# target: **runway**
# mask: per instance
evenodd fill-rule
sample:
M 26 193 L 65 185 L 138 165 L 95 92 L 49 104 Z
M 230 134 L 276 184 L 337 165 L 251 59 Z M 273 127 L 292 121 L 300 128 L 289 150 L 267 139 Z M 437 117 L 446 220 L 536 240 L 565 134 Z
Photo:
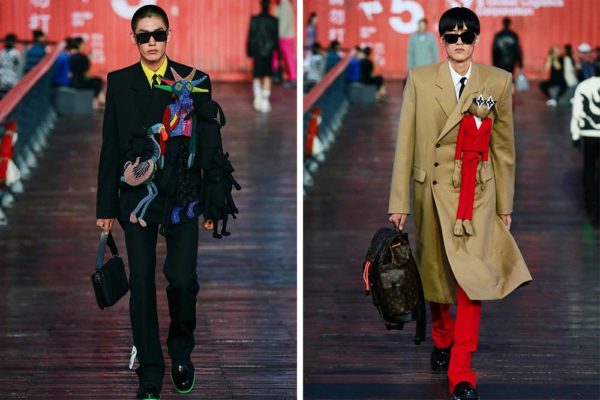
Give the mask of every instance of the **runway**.
M 473 362 L 478 375 L 478 390 L 483 399 L 599 399 L 600 395 L 600 232 L 591 228 L 584 213 L 581 172 L 581 155 L 572 148 L 569 130 L 570 108 L 549 109 L 536 85 L 530 92 L 518 95 L 515 111 L 517 174 L 512 232 L 533 275 L 533 282 L 502 300 L 483 303 L 479 347 Z M 427 341 L 419 346 L 413 345 L 414 324 L 407 325 L 403 331 L 387 331 L 371 301 L 365 297 L 361 276 L 364 257 L 375 229 L 387 225 L 387 207 L 402 89 L 400 82 L 391 82 L 388 87 L 390 94 L 388 102 L 375 106 L 351 106 L 337 140 L 327 155 L 304 202 L 304 393 L 306 399 L 448 399 L 446 375 L 430 373 L 429 358 L 432 346 L 429 319 Z M 413 242 L 413 219 L 409 216 L 408 231 Z
M 128 309 L 128 296 L 111 309 L 100 310 L 95 303 L 90 277 L 93 270 L 99 235 L 95 222 L 96 179 L 101 139 L 102 114 L 90 117 L 66 118 L 59 121 L 37 169 L 25 184 L 26 192 L 18 198 L 16 208 L 6 211 L 11 225 L 0 229 L 0 382 L 4 399 L 134 399 L 137 388 L 137 376 L 127 366 L 132 345 Z M 213 98 L 220 103 L 227 117 L 227 124 L 222 130 L 224 145 L 236 170 L 234 175 L 244 189 L 233 194 L 241 214 L 229 224 L 232 236 L 219 240 L 213 239 L 211 233 L 201 230 L 198 260 L 200 290 L 197 311 L 196 348 L 192 357 L 196 370 L 196 388 L 191 395 L 180 395 L 175 392 L 168 376 L 170 365 L 165 346 L 169 318 L 165 293 L 166 281 L 161 272 L 165 253 L 164 239 L 159 239 L 157 266 L 157 291 L 161 337 L 167 364 L 162 399 L 271 399 L 296 398 L 296 133 L 294 92 L 277 87 L 273 91 L 273 113 L 260 115 L 251 108 L 251 84 L 213 83 Z M 119 226 L 114 231 L 121 254 L 125 256 L 123 232 Z

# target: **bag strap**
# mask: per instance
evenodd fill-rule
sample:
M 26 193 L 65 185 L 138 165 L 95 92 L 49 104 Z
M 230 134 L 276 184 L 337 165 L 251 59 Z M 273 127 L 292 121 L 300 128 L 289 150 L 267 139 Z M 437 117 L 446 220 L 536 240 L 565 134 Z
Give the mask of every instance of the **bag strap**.
M 222 128 L 223 126 L 224 128 L 226 121 L 226 119 L 223 111 L 220 105 L 220 104 L 215 101 L 215 103 L 217 106 L 219 117 L 219 122 Z
M 100 238 L 99 246 L 95 265 L 96 271 L 100 271 L 104 263 L 104 257 L 106 250 L 107 244 L 109 248 L 113 257 L 119 256 L 117 247 L 113 237 L 111 231 L 107 235 L 102 232 Z

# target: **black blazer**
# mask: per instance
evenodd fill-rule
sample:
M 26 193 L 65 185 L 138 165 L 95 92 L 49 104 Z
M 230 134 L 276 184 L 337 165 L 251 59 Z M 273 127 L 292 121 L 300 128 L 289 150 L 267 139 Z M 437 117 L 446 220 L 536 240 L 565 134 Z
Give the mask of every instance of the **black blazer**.
M 131 213 L 141 198 L 148 194 L 146 187 L 129 188 L 121 186 L 119 182 L 126 161 L 125 150 L 131 138 L 133 129 L 137 127 L 149 127 L 162 121 L 164 110 L 171 101 L 171 93 L 157 89 L 151 89 L 140 62 L 131 66 L 109 73 L 107 77 L 107 89 L 103 128 L 103 139 L 99 162 L 96 217 L 100 219 L 117 218 L 127 221 Z M 150 223 L 161 223 L 164 204 L 164 200 L 161 195 L 151 203 L 145 218 Z M 211 87 L 210 78 L 206 78 L 198 87 L 209 90 L 209 93 L 194 93 L 192 97 L 195 109 L 199 109 L 203 103 L 211 99 Z M 191 72 L 192 68 L 168 59 L 166 78 L 173 79 L 171 67 L 175 69 L 180 76 L 185 77 Z M 207 75 L 197 69 L 194 79 Z

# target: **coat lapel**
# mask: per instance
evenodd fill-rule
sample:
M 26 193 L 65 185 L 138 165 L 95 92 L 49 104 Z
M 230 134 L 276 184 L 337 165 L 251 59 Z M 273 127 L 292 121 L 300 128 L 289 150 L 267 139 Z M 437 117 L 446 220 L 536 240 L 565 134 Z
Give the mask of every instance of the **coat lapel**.
M 476 63 L 472 63 L 471 75 L 468 80 L 460 100 L 456 102 L 456 96 L 450 72 L 448 62 L 440 64 L 438 72 L 438 76 L 436 81 L 436 85 L 439 90 L 436 94 L 436 99 L 448 117 L 436 141 L 438 142 L 459 123 L 463 115 L 468 109 L 473 99 L 480 93 L 481 89 L 480 85 L 479 68 Z

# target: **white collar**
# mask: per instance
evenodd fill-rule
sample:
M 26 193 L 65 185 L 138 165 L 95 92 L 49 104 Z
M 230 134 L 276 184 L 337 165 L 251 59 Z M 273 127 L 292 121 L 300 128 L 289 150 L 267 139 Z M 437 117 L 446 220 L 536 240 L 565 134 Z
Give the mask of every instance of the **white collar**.
M 454 86 L 457 99 L 458 99 L 458 95 L 460 87 L 460 82 L 461 78 L 466 77 L 467 79 L 467 83 L 470 77 L 473 63 L 471 62 L 467 71 L 465 75 L 463 76 L 462 76 L 456 72 L 449 62 L 448 63 L 448 64 Z

